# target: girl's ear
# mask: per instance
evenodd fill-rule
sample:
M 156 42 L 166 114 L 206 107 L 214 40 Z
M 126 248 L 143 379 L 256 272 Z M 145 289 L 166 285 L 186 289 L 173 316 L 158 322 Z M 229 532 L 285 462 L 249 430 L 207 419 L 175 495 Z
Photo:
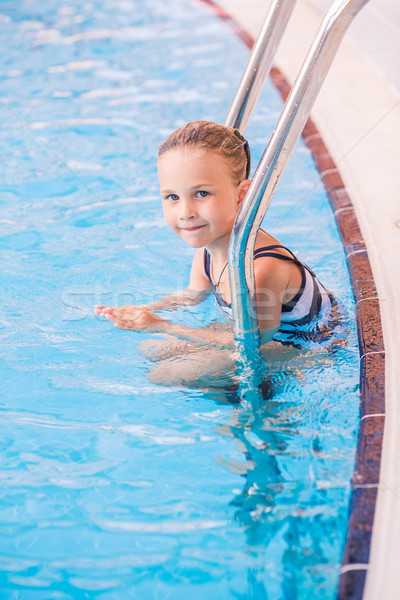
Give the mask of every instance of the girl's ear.
M 243 201 L 250 186 L 251 182 L 251 180 L 246 179 L 248 180 L 244 180 L 239 184 L 238 189 L 238 206 L 240 206 Z

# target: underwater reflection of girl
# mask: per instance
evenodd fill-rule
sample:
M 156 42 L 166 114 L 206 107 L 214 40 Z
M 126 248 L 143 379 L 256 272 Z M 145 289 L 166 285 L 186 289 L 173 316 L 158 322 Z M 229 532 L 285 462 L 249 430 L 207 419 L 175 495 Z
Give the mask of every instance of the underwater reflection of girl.
M 309 419 L 315 418 L 308 397 L 300 404 L 297 397 L 291 399 L 291 388 L 279 389 L 279 398 L 273 394 L 276 390 L 272 385 L 269 392 L 265 388 L 265 398 L 269 400 L 261 407 L 256 408 L 245 402 L 235 406 L 227 421 L 215 429 L 218 434 L 231 439 L 245 460 L 238 458 L 229 450 L 226 456 L 214 457 L 219 465 L 244 480 L 242 489 L 233 489 L 235 494 L 229 503 L 233 513 L 232 517 L 241 529 L 246 541 L 245 552 L 236 558 L 247 566 L 246 595 L 236 597 L 267 600 L 273 598 L 296 598 L 304 596 L 305 585 L 314 577 L 318 578 L 318 570 L 336 569 L 339 565 L 332 562 L 329 538 L 332 512 L 324 478 L 326 471 L 321 462 L 324 452 L 317 435 L 303 435 L 304 428 L 310 429 Z M 318 475 L 323 472 L 322 482 L 318 480 Z
M 166 385 L 225 386 L 237 380 L 234 336 L 231 324 L 215 324 L 197 329 L 174 323 L 155 314 L 161 310 L 170 310 L 199 303 L 212 293 L 219 308 L 229 318 L 232 314 L 227 264 L 228 244 L 237 213 L 249 187 L 250 153 L 248 143 L 238 130 L 205 121 L 199 121 L 185 125 L 170 135 L 159 148 L 158 170 L 164 214 L 167 223 L 180 238 L 196 250 L 192 265 L 189 285 L 187 289 L 146 305 L 117 307 L 95 306 L 95 313 L 112 321 L 118 328 L 162 334 L 165 339 L 142 344 L 142 350 L 149 359 L 158 364 L 151 374 L 152 380 Z M 290 335 L 311 323 L 315 324 L 328 318 L 332 308 L 332 298 L 319 281 L 311 269 L 267 232 L 260 230 L 255 241 L 254 262 L 258 317 L 262 344 L 266 349 L 265 359 L 269 360 L 271 354 L 284 346 L 282 328 L 288 326 Z
M 244 455 L 244 460 L 235 460 L 228 455 L 228 458 L 215 457 L 216 461 L 224 468 L 244 479 L 244 486 L 240 492 L 235 490 L 236 494 L 229 504 L 234 510 L 234 519 L 242 529 L 246 539 L 246 556 L 240 557 L 247 565 L 247 585 L 246 598 L 268 599 L 268 570 L 265 563 L 265 551 L 285 524 L 278 519 L 271 519 L 270 514 L 279 503 L 279 496 L 283 488 L 284 478 L 276 456 L 285 452 L 287 444 L 279 429 L 284 419 L 286 431 L 289 405 L 285 404 L 285 412 L 280 402 L 271 401 L 271 392 L 268 386 L 264 386 L 264 396 L 270 400 L 262 409 L 256 409 L 248 404 L 242 404 L 235 407 L 227 423 L 215 428 L 218 434 L 232 439 L 236 444 L 238 451 Z

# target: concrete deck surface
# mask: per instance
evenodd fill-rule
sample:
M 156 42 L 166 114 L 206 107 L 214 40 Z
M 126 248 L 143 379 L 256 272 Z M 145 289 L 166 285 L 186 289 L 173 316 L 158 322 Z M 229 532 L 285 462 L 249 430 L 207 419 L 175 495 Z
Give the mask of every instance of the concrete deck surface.
M 400 595 L 400 391 L 400 331 L 400 58 L 400 0 L 372 0 L 358 16 L 347 32 L 318 98 L 311 115 L 339 169 L 354 206 L 367 248 L 379 296 L 386 355 L 386 416 L 381 470 L 368 573 L 363 600 L 398 600 Z M 325 12 L 334 0 L 298 0 L 274 62 L 292 84 Z M 217 4 L 237 20 L 253 37 L 257 36 L 271 0 L 215 0 Z

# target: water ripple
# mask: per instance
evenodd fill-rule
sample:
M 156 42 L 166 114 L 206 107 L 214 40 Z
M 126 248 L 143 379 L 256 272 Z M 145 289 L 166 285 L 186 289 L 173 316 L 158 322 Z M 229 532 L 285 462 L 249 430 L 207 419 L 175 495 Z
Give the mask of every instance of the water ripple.
M 63 119 L 59 119 L 51 121 L 34 122 L 30 124 L 30 127 L 35 130 L 50 128 L 67 128 L 69 129 L 78 126 L 86 125 L 93 126 L 114 126 L 114 125 L 126 127 L 143 131 L 147 131 L 147 127 L 127 119 L 124 119 L 115 117 L 111 118 L 83 118 Z
M 175 520 L 168 520 L 152 523 L 148 523 L 136 521 L 124 521 L 100 520 L 96 523 L 102 528 L 119 532 L 131 533 L 135 532 L 150 533 L 181 534 L 180 533 L 195 532 L 201 530 L 218 529 L 228 526 L 227 520 L 194 520 L 186 522 Z
M 144 26 L 140 27 L 122 27 L 118 29 L 107 29 L 87 31 L 80 32 L 72 35 L 63 35 L 59 29 L 44 29 L 26 36 L 32 39 L 32 46 L 36 48 L 48 44 L 62 44 L 64 45 L 75 44 L 82 41 L 107 40 L 131 40 L 135 42 L 150 40 L 156 38 L 160 33 L 153 28 Z

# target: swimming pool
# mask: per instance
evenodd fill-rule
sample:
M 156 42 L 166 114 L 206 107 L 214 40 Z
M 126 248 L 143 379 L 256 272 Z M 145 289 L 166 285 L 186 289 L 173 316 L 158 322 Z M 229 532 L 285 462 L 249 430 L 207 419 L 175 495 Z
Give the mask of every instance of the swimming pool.
M 204 5 L 179 1 L 49 2 L 0 3 L 0 22 L 3 47 L 0 131 L 2 136 L 1 233 L 1 283 L 5 292 L 0 314 L 3 441 L 0 561 L 0 587 L 10 598 L 271 598 L 333 598 L 339 576 L 358 426 L 358 353 L 355 328 L 350 322 L 346 348 L 322 354 L 318 362 L 312 354 L 273 372 L 268 400 L 258 410 L 241 405 L 233 392 L 159 387 L 147 381 L 148 365 L 136 351 L 142 335 L 116 330 L 92 316 L 94 303 L 122 304 L 146 301 L 187 284 L 192 252 L 171 234 L 162 220 L 155 170 L 157 144 L 172 130 L 187 121 L 203 118 L 222 122 L 248 54 L 242 43 Z M 299 143 L 268 215 L 266 227 L 314 268 L 352 316 L 355 311 L 342 248 L 330 208 L 308 150 Z M 255 166 L 282 106 L 279 94 L 268 84 L 247 132 Z M 177 316 L 186 323 L 207 322 L 217 317 L 212 301 Z

